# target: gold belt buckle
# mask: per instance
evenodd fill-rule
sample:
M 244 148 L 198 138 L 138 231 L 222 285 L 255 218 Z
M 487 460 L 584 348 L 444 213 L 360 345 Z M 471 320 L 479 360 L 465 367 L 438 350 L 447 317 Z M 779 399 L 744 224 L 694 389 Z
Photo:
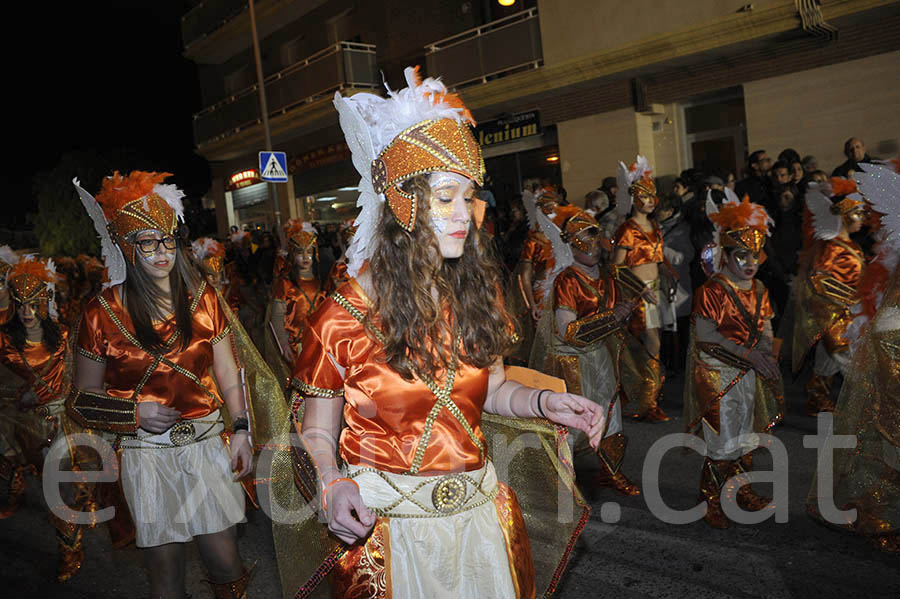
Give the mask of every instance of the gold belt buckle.
M 178 423 L 171 428 L 169 436 L 172 444 L 179 447 L 189 444 L 194 441 L 196 434 L 194 426 L 191 422 L 184 421 L 179 423 Z
M 461 508 L 465 502 L 466 498 L 466 482 L 464 477 L 459 474 L 450 474 L 442 477 L 435 485 L 432 494 L 432 502 L 435 508 L 439 511 L 446 514 L 454 512 Z

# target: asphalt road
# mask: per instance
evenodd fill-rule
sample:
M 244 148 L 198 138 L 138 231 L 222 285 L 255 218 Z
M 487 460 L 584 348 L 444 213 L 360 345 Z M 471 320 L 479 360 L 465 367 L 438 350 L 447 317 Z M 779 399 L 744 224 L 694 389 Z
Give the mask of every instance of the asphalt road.
M 788 384 L 788 413 L 775 433 L 787 449 L 789 460 L 789 507 L 785 524 L 769 520 L 757 525 L 738 525 L 724 531 L 712 529 L 702 522 L 680 525 L 666 524 L 649 512 L 645 496 L 623 498 L 610 491 L 589 495 L 593 508 L 592 517 L 572 555 L 570 565 L 556 596 L 569 599 L 609 597 L 620 599 L 652 597 L 669 598 L 813 598 L 900 597 L 900 557 L 881 553 L 865 539 L 826 528 L 806 516 L 805 502 L 815 464 L 815 450 L 803 448 L 803 436 L 815 434 L 817 422 L 803 413 L 802 382 Z M 3 597 L 99 598 L 147 597 L 149 588 L 137 549 L 113 550 L 103 526 L 86 533 L 86 559 L 81 572 L 65 584 L 56 583 L 54 577 L 56 560 L 54 536 L 43 509 L 39 483 L 30 479 L 26 505 L 13 517 L 0 522 L 0 556 Z M 240 542 L 243 558 L 259 563 L 251 588 L 251 597 L 279 598 L 280 591 L 268 519 L 256 511 L 240 529 Z M 672 509 L 686 509 L 695 505 L 702 457 L 675 449 L 664 456 L 658 476 L 662 497 Z M 682 432 L 683 424 L 678 416 L 663 424 L 625 423 L 629 444 L 623 469 L 634 480 L 642 482 L 643 459 L 653 442 L 665 434 Z M 196 550 L 188 549 L 187 589 L 194 599 L 211 597 Z M 681 415 L 681 378 L 668 380 L 663 406 L 672 416 Z M 769 469 L 770 459 L 758 459 L 757 469 Z M 615 524 L 603 523 L 618 514 Z M 591 464 L 579 464 L 579 471 Z

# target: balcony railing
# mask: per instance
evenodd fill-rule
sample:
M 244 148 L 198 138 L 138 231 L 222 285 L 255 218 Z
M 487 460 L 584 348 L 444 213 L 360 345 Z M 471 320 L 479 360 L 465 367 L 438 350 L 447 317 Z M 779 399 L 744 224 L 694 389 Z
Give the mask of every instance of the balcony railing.
M 426 46 L 426 62 L 429 75 L 441 77 L 448 86 L 458 88 L 487 81 L 517 71 L 541 66 L 543 61 L 538 14 L 535 7 L 433 43 Z
M 274 117 L 311 102 L 344 88 L 376 88 L 380 81 L 376 66 L 374 45 L 349 42 L 340 42 L 294 64 L 264 80 L 269 117 Z M 198 146 L 230 136 L 255 125 L 261 121 L 257 86 L 253 85 L 193 115 L 195 141 Z
M 247 0 L 207 0 L 193 7 L 189 12 L 182 16 L 182 35 L 185 48 L 197 41 L 202 39 L 245 10 L 248 5 Z

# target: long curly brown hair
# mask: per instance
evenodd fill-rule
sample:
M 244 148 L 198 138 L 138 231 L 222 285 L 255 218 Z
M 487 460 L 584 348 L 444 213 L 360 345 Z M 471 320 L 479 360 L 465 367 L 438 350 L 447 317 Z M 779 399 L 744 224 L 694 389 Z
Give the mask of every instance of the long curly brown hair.
M 383 210 L 376 234 L 377 242 L 370 263 L 375 294 L 372 324 L 384 333 L 383 360 L 408 381 L 416 374 L 435 378 L 439 371 L 448 369 L 452 362 L 451 343 L 445 343 L 460 331 L 460 360 L 478 368 L 487 367 L 511 351 L 514 324 L 501 299 L 502 274 L 490 244 L 482 232 L 472 226 L 465 242 L 463 255 L 457 259 L 443 259 L 436 237 L 431 227 L 429 202 L 431 191 L 425 176 L 417 176 L 404 183 L 404 190 L 417 196 L 417 216 L 413 231 L 409 232 L 398 225 L 387 208 Z

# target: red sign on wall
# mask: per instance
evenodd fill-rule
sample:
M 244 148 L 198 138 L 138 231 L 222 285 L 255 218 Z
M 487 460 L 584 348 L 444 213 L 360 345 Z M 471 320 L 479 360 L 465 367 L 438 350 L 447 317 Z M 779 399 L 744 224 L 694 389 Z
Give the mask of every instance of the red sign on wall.
M 345 142 L 341 142 L 321 147 L 307 152 L 292 156 L 288 159 L 288 169 L 290 174 L 292 174 L 351 159 L 351 154 L 349 148 Z
M 226 186 L 226 191 L 233 191 L 253 185 L 262 182 L 258 172 L 256 169 L 248 169 L 248 170 L 237 172 L 230 177 Z

